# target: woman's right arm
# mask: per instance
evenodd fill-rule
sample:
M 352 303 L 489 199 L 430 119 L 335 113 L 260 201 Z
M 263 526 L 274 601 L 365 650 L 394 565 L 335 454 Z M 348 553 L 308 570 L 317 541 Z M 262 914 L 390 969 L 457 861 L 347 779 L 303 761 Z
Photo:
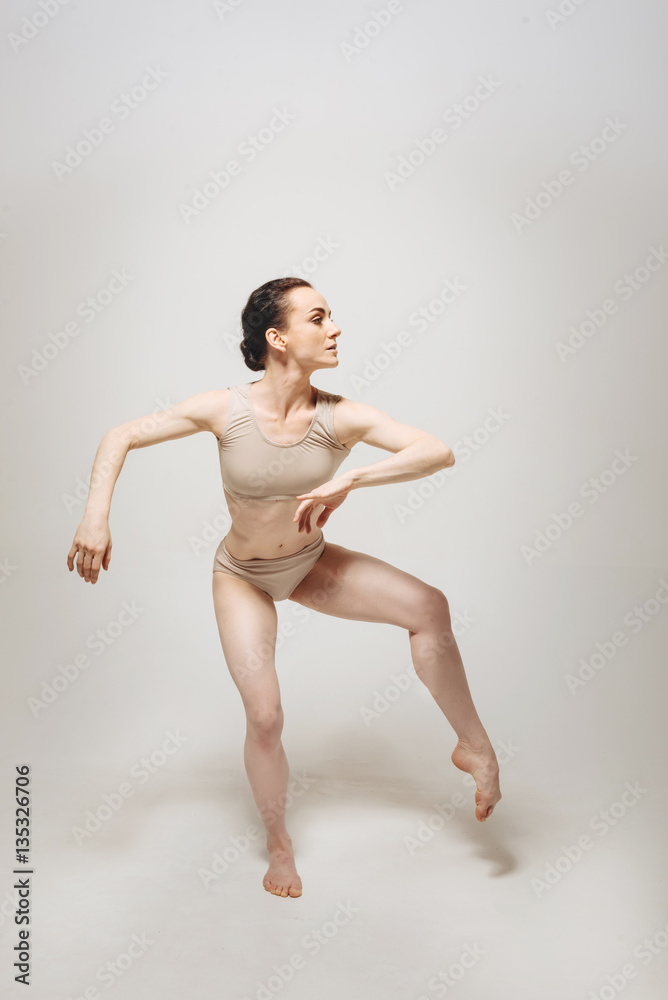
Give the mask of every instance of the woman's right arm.
M 207 430 L 219 437 L 225 424 L 229 394 L 229 390 L 212 390 L 191 396 L 166 410 L 140 417 L 112 429 L 103 436 L 94 460 L 85 512 L 74 538 L 67 560 L 69 571 L 74 570 L 74 558 L 78 555 L 76 566 L 79 575 L 89 582 L 96 583 L 101 567 L 107 570 L 110 562 L 112 545 L 108 522 L 112 495 L 114 487 L 129 451 Z

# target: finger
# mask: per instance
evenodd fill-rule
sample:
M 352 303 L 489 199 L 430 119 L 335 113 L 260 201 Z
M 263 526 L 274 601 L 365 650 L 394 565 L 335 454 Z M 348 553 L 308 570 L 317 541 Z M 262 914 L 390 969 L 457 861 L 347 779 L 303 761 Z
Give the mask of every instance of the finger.
M 87 552 L 84 558 L 83 564 L 84 574 L 86 582 L 90 582 L 91 576 L 91 567 L 93 559 L 93 553 Z
M 108 570 L 111 556 L 111 547 L 112 549 L 111 542 L 106 549 L 102 563 L 102 567 L 106 570 Z
M 91 581 L 94 585 L 97 581 L 101 564 L 101 557 L 99 553 L 94 555 L 91 566 Z
M 301 502 L 297 512 L 301 517 L 302 512 L 312 506 L 315 501 L 314 494 L 309 493 L 297 496 L 296 499 L 301 500 Z
M 300 521 L 300 531 L 306 530 L 307 523 L 309 515 L 310 508 L 310 504 L 307 504 L 302 513 Z
M 304 512 L 308 506 L 309 502 L 308 500 L 303 500 L 299 505 L 296 511 L 295 516 L 295 520 L 301 520 Z
M 74 542 L 67 556 L 67 564 L 69 569 L 72 570 L 74 569 L 74 557 L 78 550 L 78 546 Z
M 321 501 L 313 494 L 309 493 L 306 500 L 302 503 L 300 507 L 300 511 L 307 511 L 311 510 L 318 505 Z
M 321 521 L 321 517 L 326 508 L 322 501 L 317 505 L 323 509 L 318 511 L 315 523 L 316 526 L 320 526 Z M 315 509 L 313 512 L 314 516 L 316 515 Z
M 85 551 L 81 549 L 78 552 L 76 567 L 78 573 L 82 578 L 84 575 L 83 566 L 85 555 Z

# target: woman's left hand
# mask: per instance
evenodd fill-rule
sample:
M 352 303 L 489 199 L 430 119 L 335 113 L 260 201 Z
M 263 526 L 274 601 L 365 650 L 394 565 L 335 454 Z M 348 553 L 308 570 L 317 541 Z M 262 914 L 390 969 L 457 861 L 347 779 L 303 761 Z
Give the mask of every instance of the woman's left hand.
M 352 482 L 349 476 L 343 474 L 305 494 L 299 495 L 296 499 L 302 501 L 296 511 L 293 521 L 299 520 L 299 531 L 306 530 L 308 534 L 311 530 L 310 520 L 315 508 L 322 503 L 325 508 L 316 519 L 316 527 L 322 528 L 327 521 L 331 513 L 343 503 L 352 488 Z

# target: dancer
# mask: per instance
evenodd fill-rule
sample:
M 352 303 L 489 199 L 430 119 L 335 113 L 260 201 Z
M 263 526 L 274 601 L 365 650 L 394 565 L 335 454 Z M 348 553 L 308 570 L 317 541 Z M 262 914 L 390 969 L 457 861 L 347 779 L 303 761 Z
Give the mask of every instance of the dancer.
M 87 582 L 96 583 L 101 568 L 109 569 L 112 546 L 108 520 L 112 492 L 128 451 L 203 431 L 211 431 L 217 437 L 222 478 L 232 525 L 214 553 L 212 595 L 224 657 L 244 705 L 247 725 L 243 759 L 254 799 L 265 827 L 270 864 L 262 882 L 266 890 L 279 896 L 300 896 L 303 890 L 284 817 L 290 768 L 281 740 L 284 719 L 275 664 L 277 621 L 276 601 L 289 599 L 321 613 L 347 619 L 393 624 L 407 630 L 414 668 L 459 737 L 450 760 L 476 780 L 475 815 L 483 823 L 501 798 L 496 754 L 476 710 L 451 625 L 448 601 L 442 590 L 378 558 L 326 541 L 321 529 L 354 489 L 420 479 L 455 463 L 451 448 L 430 433 L 399 422 L 377 408 L 310 385 L 313 371 L 337 367 L 339 330 L 323 297 L 307 280 L 287 276 L 269 281 L 252 292 L 243 310 L 241 351 L 248 369 L 265 372 L 261 379 L 191 396 L 166 411 L 117 426 L 104 435 L 95 458 L 87 506 L 66 561 Z M 390 458 L 337 474 L 339 467 L 359 441 L 393 453 Z

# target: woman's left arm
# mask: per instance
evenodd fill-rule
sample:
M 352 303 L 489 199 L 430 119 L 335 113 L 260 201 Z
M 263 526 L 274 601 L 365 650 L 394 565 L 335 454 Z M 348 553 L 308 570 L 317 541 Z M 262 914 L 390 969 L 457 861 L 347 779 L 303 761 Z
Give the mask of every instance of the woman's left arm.
M 388 414 L 368 404 L 343 399 L 335 410 L 337 421 L 337 433 L 341 441 L 362 442 L 394 453 L 391 457 L 347 472 L 352 482 L 351 488 L 397 483 L 426 477 L 441 469 L 452 467 L 455 462 L 454 454 L 448 445 L 430 433 L 395 420 Z
M 341 505 L 352 488 L 397 483 L 426 477 L 441 469 L 452 467 L 456 461 L 453 452 L 443 441 L 428 432 L 396 421 L 388 414 L 370 405 L 343 398 L 335 408 L 335 431 L 339 440 L 351 449 L 356 443 L 362 442 L 395 453 L 389 458 L 339 474 L 335 479 L 297 498 L 301 501 L 293 519 L 299 522 L 299 530 L 311 531 L 310 518 L 315 506 L 322 504 L 325 508 L 316 520 L 317 527 L 323 527 L 333 510 Z

